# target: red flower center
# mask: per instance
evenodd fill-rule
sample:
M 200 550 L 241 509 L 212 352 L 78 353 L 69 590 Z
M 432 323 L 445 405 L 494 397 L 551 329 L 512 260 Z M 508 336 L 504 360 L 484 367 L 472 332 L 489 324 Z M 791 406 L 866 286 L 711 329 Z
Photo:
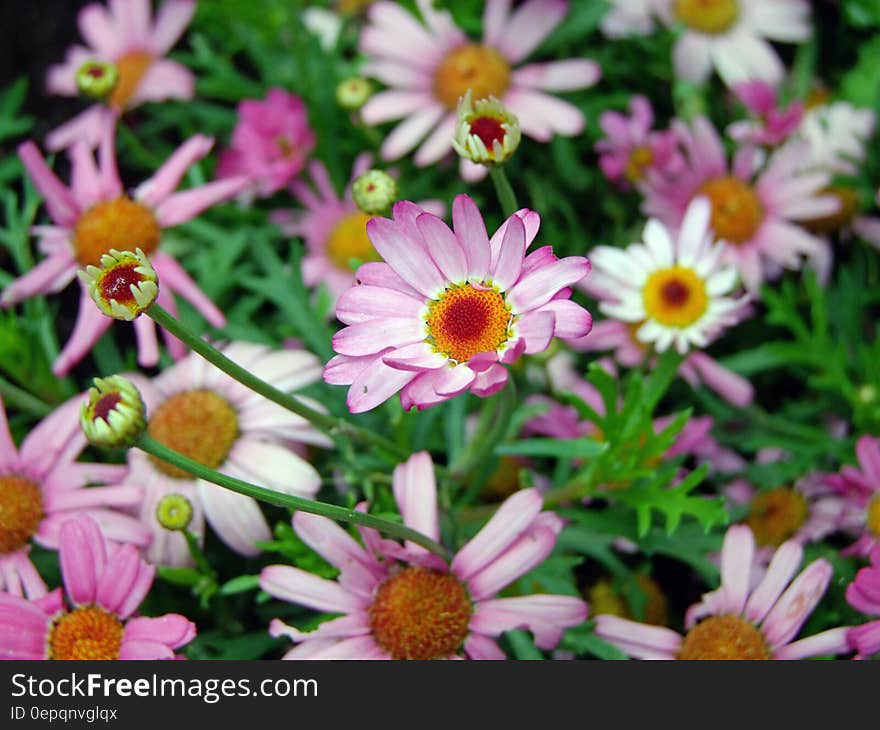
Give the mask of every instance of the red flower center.
M 30 480 L 16 474 L 0 475 L 0 556 L 13 552 L 25 546 L 36 532 L 44 515 L 41 492 L 38 486 Z
M 56 660 L 109 660 L 118 659 L 124 631 L 123 625 L 117 617 L 96 606 L 78 608 L 58 618 L 52 626 L 49 637 L 49 658 Z
M 493 117 L 483 116 L 475 119 L 470 123 L 470 129 L 471 133 L 479 137 L 489 151 L 493 150 L 495 140 L 503 145 L 506 132 L 502 126 L 502 122 Z
M 493 290 L 480 290 L 468 284 L 448 288 L 437 301 L 431 304 L 426 319 L 426 324 L 435 349 L 456 362 L 465 362 L 478 353 L 496 350 L 507 341 L 511 315 L 502 295 Z
M 95 404 L 93 408 L 93 420 L 101 418 L 109 422 L 109 414 L 122 400 L 120 393 L 115 391 L 103 394 Z

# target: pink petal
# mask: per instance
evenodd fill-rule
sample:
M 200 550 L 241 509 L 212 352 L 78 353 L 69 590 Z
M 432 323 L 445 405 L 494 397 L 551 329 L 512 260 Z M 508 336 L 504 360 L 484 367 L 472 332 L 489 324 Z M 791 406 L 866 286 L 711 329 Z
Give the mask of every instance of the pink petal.
M 749 580 L 754 557 L 755 547 L 754 537 L 750 528 L 744 525 L 734 525 L 728 529 L 724 539 L 721 555 L 721 583 L 724 597 L 725 611 L 738 616 L 744 611 L 749 590 Z
M 120 648 L 119 656 L 119 660 L 170 660 L 174 659 L 174 654 L 173 650 L 163 643 L 158 641 L 146 640 L 127 640 L 123 637 L 123 642 Z
M 493 256 L 494 264 L 491 274 L 492 281 L 504 292 L 508 289 L 519 279 L 526 248 L 526 237 L 524 224 L 516 214 L 507 219 L 502 240 L 498 249 L 497 259 Z
M 485 636 L 471 633 L 467 638 L 464 645 L 464 650 L 468 657 L 473 660 L 503 660 L 507 658 L 504 653 L 493 640 Z
M 188 190 L 174 194 L 163 200 L 155 210 L 157 221 L 162 228 L 172 227 L 190 220 L 206 209 L 220 203 L 230 200 L 243 191 L 250 184 L 246 178 L 231 178 L 216 181 Z
M 84 605 L 94 603 L 97 597 L 98 583 L 106 568 L 107 558 L 105 541 L 96 523 L 89 518 L 81 517 L 67 521 L 61 528 L 59 558 L 63 579 L 67 594 L 74 605 Z
M 424 306 L 424 302 L 396 290 L 377 286 L 361 285 L 352 287 L 343 293 L 337 301 L 336 312 L 337 318 L 345 324 L 357 324 L 376 319 L 391 318 L 400 318 L 415 319 L 419 317 Z
M 74 225 L 80 214 L 80 210 L 72 193 L 48 167 L 37 147 L 31 140 L 19 145 L 18 152 L 20 159 L 36 188 L 46 200 L 46 205 L 51 217 L 58 225 L 69 228 Z
M 173 649 L 189 643 L 196 635 L 196 626 L 187 618 L 178 614 L 167 614 L 153 618 L 141 617 L 133 618 L 126 623 L 123 638 L 123 642 L 134 641 L 151 641 L 163 644 Z
M 163 56 L 169 51 L 185 31 L 193 15 L 196 5 L 195 0 L 165 0 L 158 9 L 152 31 L 152 50 L 156 55 Z
M 336 613 L 352 613 L 357 612 L 368 605 L 367 599 L 355 595 L 346 590 L 336 582 L 324 579 L 294 567 L 279 565 L 270 565 L 263 569 L 260 575 L 260 585 L 263 590 L 275 597 L 285 601 L 306 606 L 315 610 Z
M 590 272 L 590 262 L 584 257 L 567 257 L 546 265 L 526 274 L 509 290 L 507 298 L 516 313 L 524 313 L 545 305 L 562 289 L 576 283 Z
M 421 238 L 415 240 L 407 235 L 407 231 L 403 224 L 383 218 L 373 218 L 367 224 L 367 233 L 375 249 L 401 278 L 423 295 L 432 298 L 445 287 L 446 281 L 425 249 Z
M 247 556 L 254 556 L 260 553 L 257 542 L 271 540 L 271 534 L 257 502 L 252 498 L 200 480 L 196 483 L 204 511 L 205 518 L 224 543 L 239 554 Z
M 775 651 L 773 658 L 777 660 L 797 660 L 815 656 L 847 653 L 851 650 L 847 636 L 850 627 L 837 627 L 783 646 Z
M 438 539 L 439 531 L 437 511 L 436 481 L 433 464 L 429 453 L 423 451 L 412 455 L 408 461 L 395 467 L 393 478 L 393 489 L 396 502 L 405 525 L 429 537 L 434 540 Z M 407 548 L 416 553 L 426 553 L 427 549 L 407 540 Z
M 141 79 L 134 93 L 128 103 L 128 107 L 133 107 L 145 102 L 160 102 L 170 99 L 187 100 L 192 99 L 195 93 L 195 76 L 186 66 L 168 59 L 159 58 L 154 60 Z
M 585 59 L 568 59 L 554 62 L 532 64 L 519 68 L 513 73 L 512 80 L 515 85 L 551 91 L 569 91 L 587 88 L 595 84 L 601 76 L 601 68 L 596 62 Z
M 664 627 L 643 624 L 608 614 L 596 616 L 595 634 L 612 644 L 628 655 L 636 658 L 653 659 L 675 659 L 681 648 L 682 637 L 676 632 Z
M 446 280 L 454 283 L 466 281 L 468 276 L 468 264 L 466 255 L 457 237 L 441 219 L 428 213 L 419 215 L 416 221 L 417 226 L 424 239 L 427 250 L 429 254 Z
M 530 529 L 523 534 L 503 553 L 466 582 L 473 600 L 480 601 L 494 595 L 518 578 L 535 568 L 549 556 L 555 546 L 557 535 L 552 529 L 542 527 L 535 529 Z
M 351 413 L 358 413 L 370 410 L 386 400 L 396 393 L 414 378 L 418 373 L 391 368 L 383 363 L 381 357 L 377 357 L 374 361 L 358 373 L 351 384 L 346 401 Z
M 588 613 L 587 604 L 582 600 L 571 596 L 551 595 L 532 595 L 498 599 L 479 602 L 470 624 L 472 630 L 490 636 L 497 636 L 504 632 L 519 628 L 531 630 L 535 637 L 535 645 L 543 649 L 552 649 L 557 645 L 565 628 L 575 626 L 584 622 Z
M 831 564 L 822 558 L 810 564 L 792 583 L 773 607 L 763 623 L 763 630 L 767 643 L 775 650 L 787 643 L 796 635 L 824 594 L 833 572 Z
M 760 583 L 751 594 L 746 605 L 745 616 L 753 623 L 760 624 L 796 573 L 803 557 L 803 548 L 798 544 L 792 541 L 787 541 L 780 546 L 774 554 L 766 573 Z
M 516 64 L 532 53 L 563 19 L 568 11 L 568 3 L 564 0 L 528 0 L 518 7 L 507 23 L 504 31 L 499 39 L 498 48 L 512 64 Z
M 467 259 L 470 278 L 475 281 L 483 281 L 487 277 L 491 260 L 491 252 L 488 236 L 482 216 L 473 200 L 468 195 L 460 194 L 454 199 L 452 213 L 454 231 L 465 252 Z
M 576 338 L 583 337 L 591 332 L 593 322 L 591 314 L 580 305 L 568 299 L 550 301 L 539 310 L 541 312 L 548 311 L 553 313 L 555 323 L 553 336 L 563 338 Z

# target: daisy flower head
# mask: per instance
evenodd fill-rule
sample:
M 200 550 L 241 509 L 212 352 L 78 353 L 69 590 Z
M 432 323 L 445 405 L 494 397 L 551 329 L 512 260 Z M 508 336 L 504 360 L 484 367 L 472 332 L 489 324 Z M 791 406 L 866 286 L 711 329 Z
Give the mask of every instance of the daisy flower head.
M 0 590 L 17 595 L 42 594 L 45 586 L 28 558 L 31 542 L 50 549 L 58 549 L 60 528 L 64 521 L 81 514 L 94 518 L 111 539 L 142 547 L 150 544 L 150 531 L 128 513 L 141 503 L 144 491 L 138 485 L 122 485 L 126 472 L 125 466 L 81 462 L 77 460 L 88 444 L 78 422 L 82 398 L 78 396 L 67 401 L 36 425 L 17 448 L 11 435 L 3 405 L 0 400 Z
M 842 553 L 867 557 L 872 550 L 880 544 L 880 439 L 869 435 L 864 435 L 856 442 L 856 452 L 859 468 L 847 465 L 837 474 L 831 474 L 826 477 L 826 483 L 837 491 L 845 500 L 848 507 L 843 527 L 844 531 L 856 536 L 856 542 Z
M 755 295 L 763 281 L 777 278 L 784 268 L 796 270 L 801 268 L 804 256 L 822 279 L 830 271 L 831 251 L 827 241 L 804 230 L 798 223 L 817 217 L 836 213 L 840 203 L 835 197 L 822 194 L 830 182 L 830 174 L 822 171 L 806 172 L 801 168 L 805 151 L 802 145 L 786 145 L 773 153 L 764 167 L 759 167 L 763 157 L 752 145 L 740 147 L 729 166 L 720 136 L 708 119 L 699 116 L 690 126 L 678 120 L 672 123 L 685 152 L 685 165 L 678 174 L 667 178 L 649 174 L 640 188 L 644 195 L 643 210 L 646 215 L 658 218 L 671 228 L 679 227 L 690 202 L 697 196 L 707 196 L 712 204 L 711 222 L 716 238 L 727 242 L 721 261 L 737 268 L 747 289 Z
M 301 98 L 280 88 L 271 88 L 264 99 L 246 99 L 239 103 L 237 110 L 237 121 L 232 136 L 230 148 L 222 152 L 218 160 L 217 177 L 222 179 L 243 176 L 251 182 L 248 192 L 259 197 L 266 197 L 282 189 L 303 169 L 315 145 L 315 135 L 309 125 L 306 106 Z
M 742 302 L 730 296 L 738 285 L 736 270 L 718 265 L 724 244 L 714 243 L 710 227 L 711 205 L 705 197 L 700 196 L 691 203 L 675 242 L 666 227 L 656 219 L 650 220 L 643 231 L 644 243 L 633 244 L 623 251 L 614 247 L 601 246 L 593 250 L 591 256 L 595 269 L 593 285 L 616 293 L 615 300 L 602 301 L 599 308 L 604 314 L 635 326 L 635 336 L 639 341 L 652 344 L 656 352 L 663 352 L 673 345 L 679 353 L 685 354 L 692 348 L 704 348 L 718 331 L 736 322 L 736 311 Z
M 631 657 L 640 659 L 723 660 L 789 660 L 848 652 L 847 627 L 837 627 L 797 641 L 793 641 L 826 591 L 833 572 L 831 564 L 825 559 L 815 560 L 795 577 L 803 556 L 803 548 L 793 540 L 783 543 L 775 552 L 762 578 L 753 583 L 755 545 L 753 536 L 748 526 L 734 525 L 725 534 L 721 558 L 721 587 L 703 596 L 701 602 L 693 605 L 687 610 L 684 636 L 668 628 L 648 625 L 611 615 L 596 616 L 596 634 L 613 644 Z
M 600 157 L 599 166 L 610 181 L 626 184 L 636 184 L 644 178 L 649 170 L 663 176 L 674 174 L 681 166 L 683 161 L 675 134 L 671 131 L 652 131 L 654 115 L 649 99 L 640 95 L 635 95 L 630 99 L 628 116 L 615 111 L 604 111 L 600 117 L 600 125 L 606 136 L 595 144 L 595 148 Z
M 493 639 L 514 628 L 530 630 L 539 649 L 553 649 L 566 628 L 582 623 L 587 617 L 587 603 L 573 596 L 541 594 L 496 598 L 500 591 L 542 563 L 552 552 L 563 523 L 553 512 L 542 512 L 542 498 L 536 488 L 521 490 L 505 501 L 485 526 L 459 550 L 449 564 L 420 546 L 384 539 L 374 529 L 358 527 L 363 546 L 330 519 L 301 512 L 294 514 L 293 527 L 302 540 L 340 571 L 338 580 L 328 580 L 291 566 L 273 565 L 262 569 L 260 587 L 274 597 L 324 612 L 344 614 L 307 633 L 274 619 L 269 629 L 273 636 L 286 635 L 298 644 L 286 654 L 285 659 L 505 659 L 505 654 Z M 436 482 L 430 454 L 422 451 L 396 467 L 393 479 L 394 496 L 405 524 L 437 541 L 439 536 Z
M 331 442 L 302 418 L 259 396 L 192 353 L 151 380 L 134 373 L 127 378 L 137 386 L 147 410 L 146 432 L 159 442 L 212 469 L 275 490 L 302 497 L 312 498 L 320 487 L 320 477 L 314 468 L 293 450 L 298 445 L 332 446 Z M 162 500 L 169 495 L 180 495 L 192 505 L 190 531 L 202 539 L 206 520 L 224 543 L 238 554 L 252 556 L 259 552 L 254 543 L 271 539 L 270 530 L 256 500 L 194 477 L 168 463 L 134 448 L 128 451 L 129 473 L 124 483 L 140 485 L 146 493 L 140 507 L 140 518 L 154 537 L 146 553 L 147 560 L 156 565 L 188 565 L 192 560 L 183 534 L 165 527 L 160 518 Z M 227 357 L 283 391 L 295 391 L 319 380 L 322 365 L 310 352 L 294 349 L 272 350 L 266 346 L 243 342 L 232 342 L 219 347 Z M 304 396 L 299 398 L 318 410 L 323 406 Z
M 332 338 L 337 355 L 325 367 L 324 380 L 331 384 L 351 386 L 346 400 L 352 414 L 370 410 L 400 391 L 403 409 L 429 407 L 467 391 L 484 398 L 503 388 L 509 376 L 504 365 L 547 348 L 553 337 L 580 337 L 590 331 L 591 314 L 570 300 L 571 286 L 587 274 L 591 264 L 584 257 L 557 258 L 548 245 L 526 254 L 538 231 L 541 217 L 526 208 L 509 217 L 490 239 L 480 213 L 470 196 L 458 195 L 453 202 L 453 228 L 409 201 L 398 202 L 393 209 L 393 219 L 373 218 L 367 225 L 368 238 L 385 261 L 365 264 L 357 271 L 357 283 L 341 296 L 337 304 L 337 318 L 347 325 Z
M 673 60 L 676 76 L 700 85 L 708 79 L 714 67 L 727 86 L 756 79 L 778 86 L 786 70 L 768 40 L 790 43 L 801 43 L 811 36 L 810 7 L 805 0 L 658 0 L 656 4 L 658 15 L 668 25 L 682 30 L 673 50 Z
M 165 57 L 186 29 L 195 10 L 196 0 L 164 0 L 153 19 L 150 0 L 110 0 L 107 6 L 95 2 L 81 9 L 78 16 L 78 26 L 87 45 L 73 45 L 68 50 L 63 64 L 52 66 L 47 74 L 46 85 L 50 93 L 63 96 L 77 96 L 81 90 L 76 78 L 86 64 L 90 74 L 101 73 L 101 64 L 112 66 L 117 80 L 104 105 L 98 104 L 92 106 L 48 135 L 46 141 L 47 148 L 55 152 L 82 141 L 92 148 L 100 143 L 102 125 L 107 116 L 117 116 L 145 102 L 156 102 L 172 99 L 187 100 L 193 98 L 195 87 L 194 75 L 184 66 Z
M 450 151 L 456 126 L 458 101 L 470 89 L 474 103 L 493 95 L 518 118 L 523 134 L 544 143 L 554 135 L 576 136 L 584 129 L 584 116 L 576 107 L 544 92 L 580 90 L 594 85 L 601 74 L 597 63 L 586 59 L 572 59 L 519 66 L 563 20 L 568 10 L 567 0 L 527 0 L 511 13 L 509 0 L 486 0 L 483 18 L 483 41 L 473 41 L 454 24 L 450 12 L 433 8 L 431 0 L 418 0 L 421 20 L 393 2 L 376 2 L 369 8 L 369 23 L 360 36 L 360 51 L 369 57 L 362 72 L 392 87 L 373 96 L 360 111 L 365 122 L 372 125 L 405 118 L 385 139 L 380 154 L 386 161 L 401 158 L 422 142 L 413 159 L 420 168 L 435 163 Z M 486 168 L 462 159 L 462 174 L 468 179 L 481 179 Z
M 149 592 L 155 576 L 155 568 L 144 561 L 132 545 L 119 545 L 107 539 L 94 520 L 86 515 L 64 521 L 60 529 L 59 559 L 67 600 L 63 596 L 60 588 L 31 601 L 8 593 L 0 593 L 0 657 L 7 659 L 32 660 L 141 660 L 174 659 L 176 649 L 190 642 L 196 635 L 196 625 L 181 614 L 168 614 L 158 617 L 136 616 L 137 610 Z
M 174 192 L 188 168 L 208 154 L 214 140 L 198 134 L 182 144 L 153 176 L 129 193 L 122 186 L 115 158 L 115 125 L 111 120 L 104 127 L 96 161 L 88 147 L 80 142 L 71 147 L 71 186 L 66 185 L 50 170 L 36 145 L 29 140 L 19 147 L 19 157 L 38 190 L 43 194 L 52 225 L 36 226 L 32 231 L 39 236 L 39 249 L 47 256 L 33 269 L 7 285 L 0 296 L 0 306 L 9 307 L 33 296 L 58 292 L 69 284 L 79 269 L 100 266 L 103 257 L 113 249 L 132 252 L 140 249 L 148 258 L 159 280 L 158 304 L 175 314 L 178 310 L 172 294 L 178 293 L 195 307 L 214 328 L 225 325 L 225 316 L 206 296 L 176 260 L 161 249 L 163 230 L 192 219 L 208 207 L 233 198 L 248 182 L 243 178 L 218 181 L 180 192 Z M 99 310 L 90 296 L 88 283 L 82 282 L 79 310 L 72 334 L 52 367 L 55 375 L 66 375 L 87 353 L 114 321 Z M 159 355 L 155 326 L 150 318 L 140 317 L 133 323 L 138 341 L 138 362 L 145 367 L 157 364 Z M 167 347 L 176 356 L 182 356 L 185 347 L 173 337 L 166 336 Z
M 846 591 L 846 599 L 853 608 L 867 615 L 880 617 L 880 545 L 876 545 L 870 552 L 870 565 L 860 569 Z M 874 620 L 859 626 L 851 628 L 848 635 L 849 642 L 858 653 L 856 658 L 867 658 L 880 653 L 880 620 Z

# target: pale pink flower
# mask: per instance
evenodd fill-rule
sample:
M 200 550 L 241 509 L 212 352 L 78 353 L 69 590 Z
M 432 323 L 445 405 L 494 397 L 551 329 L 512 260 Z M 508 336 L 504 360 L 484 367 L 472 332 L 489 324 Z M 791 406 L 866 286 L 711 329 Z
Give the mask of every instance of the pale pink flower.
M 727 132 L 730 137 L 740 143 L 749 143 L 774 147 L 781 144 L 798 131 L 803 119 L 805 108 L 802 102 L 796 100 L 783 109 L 779 107 L 777 89 L 764 81 L 755 80 L 736 84 L 733 88 L 734 93 L 752 115 L 752 119 L 736 121 L 727 127 Z
M 792 641 L 825 593 L 833 571 L 831 564 L 825 559 L 814 560 L 795 578 L 795 574 L 802 561 L 803 547 L 794 541 L 784 542 L 776 551 L 763 577 L 753 584 L 755 543 L 750 528 L 735 524 L 726 532 L 721 558 L 721 587 L 703 596 L 701 602 L 693 605 L 687 610 L 684 636 L 668 628 L 639 623 L 607 614 L 596 617 L 596 634 L 635 659 L 763 659 L 788 660 L 848 652 L 847 627 L 837 627 L 797 641 Z
M 611 181 L 624 184 L 633 184 L 642 180 L 649 170 L 663 176 L 675 174 L 684 165 L 675 133 L 671 131 L 652 131 L 655 116 L 649 100 L 637 94 L 630 99 L 628 116 L 615 111 L 606 111 L 601 114 L 599 122 L 606 137 L 595 143 L 595 149 L 599 156 L 599 165 L 606 177 Z
M 538 213 L 524 209 L 509 217 L 490 240 L 480 213 L 470 196 L 460 195 L 454 199 L 452 214 L 454 232 L 440 219 L 406 200 L 394 205 L 393 219 L 373 218 L 366 226 L 372 245 L 385 261 L 363 264 L 355 274 L 359 283 L 344 293 L 337 303 L 337 318 L 348 325 L 332 338 L 337 355 L 324 368 L 325 382 L 351 386 L 346 400 L 352 413 L 370 410 L 400 391 L 403 409 L 428 407 L 468 391 L 485 398 L 501 389 L 509 379 L 506 365 L 525 355 L 546 350 L 553 337 L 582 337 L 591 329 L 591 314 L 570 300 L 571 286 L 588 273 L 591 265 L 584 257 L 557 258 L 548 245 L 525 255 L 541 224 Z
M 36 226 L 32 231 L 40 237 L 39 248 L 46 256 L 34 269 L 8 284 L 0 296 L 0 306 L 8 307 L 39 294 L 57 293 L 71 282 L 79 268 L 98 264 L 102 255 L 113 249 L 132 251 L 139 247 L 148 255 L 159 278 L 159 304 L 176 315 L 177 307 L 172 293 L 177 293 L 191 303 L 213 327 L 223 327 L 226 318 L 171 255 L 159 249 L 163 230 L 194 218 L 206 208 L 234 197 L 247 184 L 245 179 L 222 180 L 179 192 L 174 192 L 188 168 L 204 157 L 214 144 L 212 139 L 198 134 L 181 145 L 152 177 L 140 184 L 129 196 L 124 190 L 117 169 L 113 125 L 111 121 L 104 128 L 96 162 L 87 146 L 78 142 L 71 149 L 71 186 L 66 186 L 47 166 L 36 145 L 31 140 L 19 146 L 19 156 L 37 189 L 41 192 L 54 225 Z M 86 286 L 80 282 L 81 295 L 77 319 L 72 334 L 52 367 L 55 374 L 64 375 L 85 356 L 114 320 L 102 314 L 90 297 Z M 138 362 L 145 367 L 157 364 L 159 353 L 154 322 L 147 317 L 140 317 L 133 322 L 138 341 Z M 166 335 L 166 342 L 174 357 L 180 357 L 186 349 L 178 340 Z
M 870 553 L 871 565 L 860 569 L 846 591 L 846 599 L 851 606 L 864 614 L 880 617 L 880 545 L 873 547 Z M 868 658 L 880 652 L 880 620 L 875 620 L 850 629 L 848 636 L 850 644 L 858 653 L 856 658 Z
M 246 177 L 250 183 L 248 192 L 259 197 L 266 197 L 282 189 L 304 168 L 307 160 L 315 145 L 315 135 L 309 125 L 306 107 L 301 97 L 278 88 L 268 90 L 265 100 L 247 99 L 239 103 L 237 111 L 237 122 L 232 134 L 230 147 L 220 154 L 217 170 L 217 178 Z
M 0 656 L 4 659 L 27 660 L 55 659 L 60 660 L 141 660 L 174 659 L 176 649 L 190 642 L 196 635 L 196 626 L 183 615 L 173 614 L 147 618 L 136 615 L 137 610 L 148 594 L 154 580 L 155 568 L 142 561 L 133 545 L 118 545 L 109 541 L 89 516 L 66 520 L 60 529 L 59 559 L 67 598 L 66 602 L 60 588 L 30 601 L 8 593 L 0 593 Z
M 457 121 L 457 103 L 470 87 L 474 101 L 494 95 L 517 116 L 523 134 L 546 143 L 556 134 L 575 137 L 584 130 L 584 116 L 576 107 L 544 92 L 577 90 L 593 86 L 601 75 L 597 63 L 581 58 L 530 64 L 516 68 L 563 20 L 569 8 L 566 0 L 528 0 L 511 13 L 510 0 L 487 0 L 483 14 L 483 42 L 473 42 L 454 23 L 448 11 L 434 9 L 430 0 L 417 0 L 422 22 L 396 3 L 380 2 L 370 5 L 368 26 L 361 32 L 360 51 L 369 57 L 362 71 L 393 88 L 374 95 L 362 109 L 363 120 L 372 125 L 405 118 L 385 139 L 380 154 L 386 161 L 400 158 L 422 142 L 413 159 L 417 167 L 431 165 L 449 152 Z M 462 159 L 462 174 L 468 179 L 478 179 L 487 173 L 485 167 Z
M 138 387 L 147 409 L 147 432 L 162 443 L 222 473 L 284 493 L 311 499 L 319 489 L 322 482 L 316 470 L 293 450 L 294 445 L 311 444 L 329 448 L 333 443 L 301 417 L 256 394 L 192 353 L 151 380 L 136 374 L 126 376 Z M 177 493 L 190 501 L 194 515 L 188 530 L 202 539 L 205 519 L 228 548 L 248 557 L 260 552 L 254 543 L 271 540 L 271 532 L 256 500 L 196 478 L 137 449 L 128 450 L 129 473 L 124 483 L 138 485 L 146 491 L 139 515 L 154 537 L 145 555 L 150 562 L 159 565 L 188 565 L 192 560 L 182 533 L 165 529 L 159 522 L 155 510 L 163 497 Z M 321 364 L 313 354 L 297 349 L 272 350 L 266 346 L 236 341 L 219 347 L 226 356 L 286 393 L 312 384 L 320 377 Z M 312 399 L 298 395 L 299 399 L 320 411 L 323 407 Z
M 275 211 L 271 218 L 287 235 L 302 237 L 306 246 L 301 266 L 303 282 L 307 287 L 316 287 L 321 284 L 326 285 L 334 305 L 339 296 L 356 282 L 351 260 L 366 262 L 382 260 L 372 245 L 366 231 L 366 224 L 372 216 L 360 211 L 352 198 L 352 183 L 372 166 L 372 156 L 364 152 L 355 159 L 349 183 L 341 197 L 336 193 L 326 167 L 318 160 L 308 165 L 312 186 L 300 178 L 290 185 L 292 196 L 306 208 L 301 211 Z M 439 216 L 445 212 L 445 205 L 439 201 L 429 200 L 418 203 L 422 208 Z
M 838 474 L 827 475 L 825 479 L 827 484 L 836 490 L 846 501 L 848 507 L 843 526 L 844 531 L 856 537 L 856 542 L 841 553 L 866 557 L 880 542 L 880 439 L 864 434 L 856 443 L 856 453 L 860 469 L 847 465 L 842 468 Z
M 150 0 L 109 0 L 108 7 L 95 3 L 81 9 L 78 16 L 79 29 L 87 45 L 73 45 L 67 51 L 64 63 L 50 68 L 46 82 L 49 93 L 65 96 L 78 96 L 76 73 L 88 60 L 115 64 L 120 78 L 108 101 L 109 106 L 93 105 L 48 135 L 46 139 L 46 147 L 54 152 L 82 141 L 92 149 L 100 143 L 102 125 L 108 116 L 117 117 L 127 110 L 146 102 L 158 102 L 170 99 L 188 100 L 194 96 L 195 82 L 193 74 L 184 66 L 165 57 L 186 29 L 195 10 L 196 0 L 165 0 L 152 20 Z
M 88 445 L 80 427 L 81 395 L 65 402 L 34 427 L 17 448 L 10 433 L 3 403 L 0 399 L 0 589 L 14 595 L 42 596 L 45 586 L 28 558 L 31 540 L 44 548 L 57 549 L 61 523 L 82 513 L 94 518 L 111 539 L 143 546 L 149 544 L 151 533 L 135 518 L 123 512 L 138 507 L 143 497 L 143 490 L 135 486 L 121 484 L 126 472 L 125 466 L 80 462 L 76 460 Z
M 607 0 L 610 7 L 600 22 L 600 29 L 606 37 L 614 39 L 648 35 L 655 30 L 655 6 L 658 0 Z
M 802 170 L 804 149 L 797 145 L 787 145 L 773 153 L 763 170 L 759 166 L 762 157 L 753 146 L 740 147 L 729 166 L 721 139 L 710 121 L 704 117 L 699 117 L 689 126 L 677 120 L 672 124 L 685 150 L 686 164 L 681 173 L 670 178 L 648 175 L 641 188 L 646 197 L 642 208 L 646 215 L 658 218 L 670 228 L 679 228 L 692 199 L 701 195 L 708 197 L 712 204 L 711 226 L 717 239 L 727 242 L 721 261 L 737 268 L 747 289 L 756 295 L 762 282 L 779 277 L 784 268 L 798 270 L 802 265 L 802 257 L 806 257 L 821 279 L 827 276 L 831 262 L 831 250 L 827 241 L 804 230 L 797 222 L 835 213 L 841 204 L 835 197 L 821 194 L 831 181 L 831 175 L 822 171 L 806 172 Z
M 685 28 L 674 46 L 673 59 L 676 76 L 700 85 L 710 77 L 713 66 L 727 86 L 755 78 L 777 86 L 784 76 L 785 68 L 768 40 L 790 43 L 804 42 L 811 36 L 810 6 L 805 0 L 684 0 L 656 0 L 658 16 L 669 26 Z
M 530 630 L 539 649 L 552 649 L 558 644 L 565 629 L 582 623 L 587 617 L 587 604 L 578 598 L 560 595 L 520 595 L 498 598 L 497 593 L 540 564 L 552 553 L 563 521 L 551 512 L 542 512 L 542 498 L 536 489 L 525 489 L 507 499 L 480 532 L 462 547 L 449 564 L 418 545 L 385 539 L 373 529 L 358 526 L 364 547 L 330 519 L 297 511 L 292 522 L 299 537 L 341 572 L 335 582 L 287 565 L 274 565 L 264 568 L 259 579 L 262 589 L 279 599 L 342 616 L 322 623 L 316 630 L 306 633 L 275 619 L 269 628 L 273 636 L 287 635 L 298 644 L 285 655 L 285 659 L 439 659 L 444 658 L 505 659 L 505 655 L 493 639 L 512 629 Z M 393 481 L 394 497 L 405 524 L 436 541 L 439 537 L 436 482 L 430 454 L 421 451 L 395 469 Z

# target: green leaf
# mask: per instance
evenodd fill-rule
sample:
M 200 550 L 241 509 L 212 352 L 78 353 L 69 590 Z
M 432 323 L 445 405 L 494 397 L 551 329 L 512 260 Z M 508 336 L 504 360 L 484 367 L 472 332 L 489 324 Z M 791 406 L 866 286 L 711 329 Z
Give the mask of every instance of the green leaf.
M 608 444 L 599 442 L 586 437 L 577 439 L 536 438 L 499 444 L 495 449 L 495 453 L 501 455 L 509 454 L 529 456 L 538 456 L 573 459 L 593 458 L 607 450 Z
M 219 593 L 222 595 L 232 595 L 257 589 L 259 588 L 260 575 L 242 575 L 228 581 L 219 587 Z

